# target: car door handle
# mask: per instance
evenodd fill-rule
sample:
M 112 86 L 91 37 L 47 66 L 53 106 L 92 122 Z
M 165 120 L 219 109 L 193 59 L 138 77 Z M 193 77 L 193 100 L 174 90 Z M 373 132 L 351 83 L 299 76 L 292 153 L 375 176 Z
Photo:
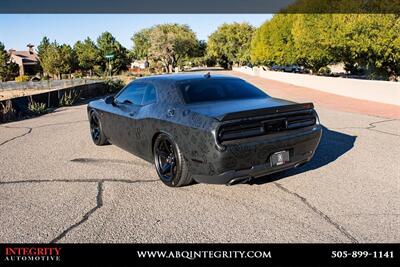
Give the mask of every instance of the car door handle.
M 138 113 L 136 112 L 130 112 L 129 114 L 130 116 L 134 116 Z

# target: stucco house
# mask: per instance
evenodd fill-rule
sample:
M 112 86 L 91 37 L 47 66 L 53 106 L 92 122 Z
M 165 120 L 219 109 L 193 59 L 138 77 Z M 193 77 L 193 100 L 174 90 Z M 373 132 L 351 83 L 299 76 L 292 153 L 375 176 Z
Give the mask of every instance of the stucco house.
M 36 53 L 33 49 L 35 45 L 29 44 L 27 45 L 28 49 L 27 51 L 18 51 L 11 49 L 9 51 L 10 56 L 12 61 L 19 65 L 19 74 L 20 76 L 27 75 L 36 75 L 39 71 L 40 73 L 40 64 L 39 59 Z
M 144 69 L 148 68 L 149 66 L 149 64 L 147 60 L 136 60 L 132 62 L 130 66 L 131 69 L 134 69 L 138 68 L 143 70 Z

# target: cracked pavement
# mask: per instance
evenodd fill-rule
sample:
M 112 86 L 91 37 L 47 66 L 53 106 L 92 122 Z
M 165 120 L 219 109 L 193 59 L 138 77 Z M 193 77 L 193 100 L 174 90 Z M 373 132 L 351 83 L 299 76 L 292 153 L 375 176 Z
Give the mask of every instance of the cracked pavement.
M 257 179 L 251 183 L 232 186 L 197 184 L 182 188 L 168 188 L 160 182 L 152 165 L 114 146 L 95 147 L 90 139 L 85 105 L 59 109 L 52 113 L 32 119 L 0 125 L 0 242 L 48 243 L 63 242 L 95 243 L 132 242 L 299 242 L 400 242 L 400 125 L 400 120 L 341 111 L 320 104 L 315 106 L 325 127 L 320 146 L 312 162 L 300 168 Z M 290 95 L 285 95 L 289 100 L 300 100 Z

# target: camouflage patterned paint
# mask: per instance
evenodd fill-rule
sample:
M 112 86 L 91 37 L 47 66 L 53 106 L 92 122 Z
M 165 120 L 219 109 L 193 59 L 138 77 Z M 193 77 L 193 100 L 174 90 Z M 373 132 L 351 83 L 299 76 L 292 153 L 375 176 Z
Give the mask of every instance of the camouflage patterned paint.
M 103 100 L 92 101 L 88 106 L 88 112 L 95 110 L 99 115 L 103 131 L 109 142 L 131 153 L 153 163 L 153 143 L 158 134 L 166 133 L 172 137 L 184 155 L 194 179 L 199 182 L 216 183 L 225 183 L 238 176 L 242 175 L 259 176 L 285 169 L 310 160 L 319 143 L 322 129 L 318 123 L 314 125 L 290 131 L 234 140 L 224 143 L 219 142 L 217 136 L 218 128 L 232 121 L 221 121 L 221 116 L 216 116 L 205 108 L 198 112 L 196 108 L 186 104 L 176 87 L 176 82 L 185 79 L 203 79 L 203 75 L 196 74 L 182 75 L 165 75 L 142 78 L 134 82 L 150 83 L 156 88 L 157 102 L 149 105 L 141 106 L 130 104 L 108 104 Z M 282 150 L 291 151 L 291 163 L 283 167 L 270 167 L 269 156 L 273 153 Z M 263 108 L 287 106 L 295 103 L 279 99 L 271 98 L 259 104 L 260 101 L 254 103 L 257 108 L 260 104 Z M 223 105 L 233 105 L 224 109 L 235 111 L 242 111 L 237 103 L 227 103 Z M 223 79 L 224 76 L 214 76 L 210 79 Z M 248 118 L 232 120 L 237 123 Z

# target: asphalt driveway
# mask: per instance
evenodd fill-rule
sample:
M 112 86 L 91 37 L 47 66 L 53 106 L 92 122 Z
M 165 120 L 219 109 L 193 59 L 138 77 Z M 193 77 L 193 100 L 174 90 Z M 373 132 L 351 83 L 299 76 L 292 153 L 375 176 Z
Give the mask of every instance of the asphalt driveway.
M 310 94 L 308 100 L 317 102 L 316 106 L 325 129 L 320 146 L 312 162 L 298 169 L 258 179 L 254 183 L 233 186 L 197 184 L 182 188 L 168 188 L 160 182 L 152 165 L 114 146 L 96 147 L 90 139 L 85 105 L 59 109 L 52 113 L 28 120 L 0 125 L 0 242 L 213 242 L 400 242 L 400 120 L 395 118 L 369 115 L 345 111 L 320 102 Z M 278 96 L 299 101 L 296 96 L 281 90 Z M 277 89 L 271 87 L 272 96 Z

